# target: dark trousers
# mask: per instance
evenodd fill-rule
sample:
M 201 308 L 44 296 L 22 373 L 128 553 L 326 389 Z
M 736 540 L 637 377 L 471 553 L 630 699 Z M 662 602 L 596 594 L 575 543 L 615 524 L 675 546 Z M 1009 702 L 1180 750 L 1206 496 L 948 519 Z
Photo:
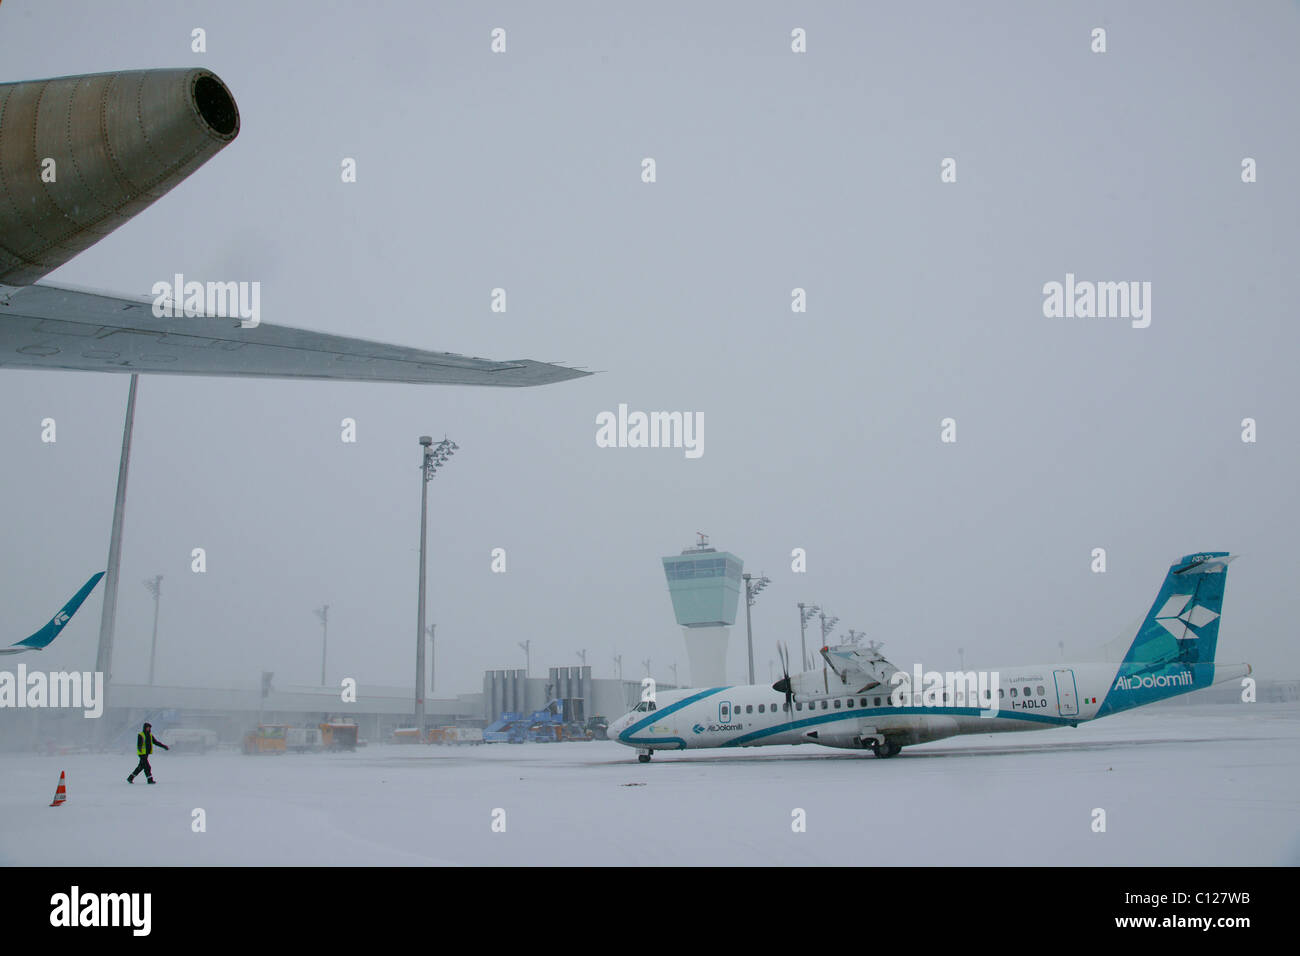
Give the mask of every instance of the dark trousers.
M 152 780 L 152 772 L 148 757 L 147 755 L 141 755 L 137 766 L 134 771 L 129 776 L 133 778 L 143 771 L 147 780 Z

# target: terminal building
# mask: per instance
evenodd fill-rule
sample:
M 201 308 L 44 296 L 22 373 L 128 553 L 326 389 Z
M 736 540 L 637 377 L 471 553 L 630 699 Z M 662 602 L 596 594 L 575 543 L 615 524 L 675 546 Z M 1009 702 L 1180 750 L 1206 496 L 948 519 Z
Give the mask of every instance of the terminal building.
M 641 682 L 615 679 L 594 679 L 589 666 L 551 667 L 546 677 L 529 677 L 523 669 L 490 670 L 484 673 L 482 697 L 483 716 L 490 722 L 507 712 L 528 714 L 545 708 L 549 702 L 556 699 L 579 702 L 575 719 L 584 720 L 600 715 L 612 720 L 635 708 L 640 699 Z M 658 683 L 659 689 L 669 689 L 669 685 Z
M 735 621 L 742 585 L 743 561 L 736 555 L 709 547 L 707 535 L 700 534 L 697 545 L 677 555 L 661 558 L 677 623 L 683 628 L 690 670 L 690 684 L 694 686 L 716 686 L 726 684 L 726 663 L 730 629 Z

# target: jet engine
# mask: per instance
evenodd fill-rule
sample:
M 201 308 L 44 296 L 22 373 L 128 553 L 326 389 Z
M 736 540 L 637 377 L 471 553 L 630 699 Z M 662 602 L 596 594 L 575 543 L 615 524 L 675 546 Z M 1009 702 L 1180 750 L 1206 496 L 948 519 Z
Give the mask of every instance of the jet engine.
M 0 285 L 28 286 L 116 229 L 172 189 L 238 136 L 240 114 L 225 83 L 208 70 L 193 68 L 117 72 L 0 84 Z

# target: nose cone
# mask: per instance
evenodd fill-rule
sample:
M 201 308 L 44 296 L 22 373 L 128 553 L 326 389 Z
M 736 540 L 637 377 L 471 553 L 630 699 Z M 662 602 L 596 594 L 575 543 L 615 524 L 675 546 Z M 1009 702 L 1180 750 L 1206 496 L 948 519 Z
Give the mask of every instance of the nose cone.
M 608 726 L 607 733 L 608 739 L 614 740 L 618 740 L 621 733 L 625 730 L 629 723 L 627 714 L 616 719 Z

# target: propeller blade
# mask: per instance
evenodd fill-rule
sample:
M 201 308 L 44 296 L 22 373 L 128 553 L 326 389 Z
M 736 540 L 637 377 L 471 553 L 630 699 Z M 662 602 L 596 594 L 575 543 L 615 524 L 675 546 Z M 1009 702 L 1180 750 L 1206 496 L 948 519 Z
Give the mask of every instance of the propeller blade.
M 785 695 L 785 706 L 787 713 L 792 712 L 793 690 L 788 668 L 789 654 L 788 648 L 778 642 L 778 654 L 782 663 L 783 675 L 782 679 L 773 684 L 773 689 Z

